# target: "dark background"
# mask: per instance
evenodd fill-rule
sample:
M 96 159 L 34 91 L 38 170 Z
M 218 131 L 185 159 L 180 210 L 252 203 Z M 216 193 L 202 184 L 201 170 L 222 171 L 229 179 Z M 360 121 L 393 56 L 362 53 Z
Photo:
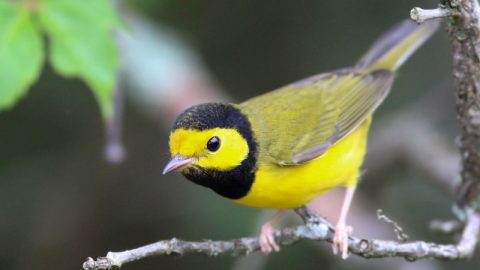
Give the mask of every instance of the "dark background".
M 0 269 L 79 269 L 86 256 L 104 256 L 108 250 L 118 251 L 173 237 L 196 240 L 205 239 L 228 239 L 257 234 L 259 224 L 266 216 L 260 217 L 261 210 L 232 204 L 208 190 L 192 184 L 176 174 L 163 176 L 161 172 L 168 159 L 168 123 L 148 118 L 127 100 L 125 109 L 124 134 L 128 157 L 121 165 L 111 165 L 103 159 L 104 127 L 93 96 L 83 82 L 54 75 L 47 63 L 39 81 L 14 109 L 0 114 Z M 310 75 L 351 65 L 360 57 L 379 34 L 393 24 L 408 17 L 410 9 L 415 6 L 434 8 L 437 1 L 323 1 L 315 0 L 297 1 L 251 0 L 223 1 L 129 0 L 123 7 L 180 32 L 198 51 L 209 70 L 228 95 L 237 100 L 242 100 Z M 433 218 L 452 218 L 450 208 L 453 196 L 425 180 L 425 175 L 401 163 L 379 175 L 369 178 L 367 161 L 367 172 L 358 193 L 370 199 L 368 207 L 373 214 L 379 207 L 402 224 L 413 239 L 449 242 L 455 238 L 435 235 L 428 231 L 427 224 Z M 440 32 L 401 69 L 393 90 L 376 115 L 381 119 L 407 106 L 427 93 L 440 87 L 450 89 L 450 58 L 448 41 L 444 32 Z M 373 260 L 365 265 L 362 259 L 351 258 L 345 262 L 332 255 L 326 243 L 315 244 L 303 242 L 270 256 L 265 269 L 383 269 L 392 261 L 399 262 L 394 268 L 415 267 L 416 263 L 404 265 L 400 258 Z M 232 257 L 209 258 L 197 255 L 189 255 L 182 258 L 158 257 L 126 265 L 123 269 L 228 269 L 238 262 Z M 426 264 L 427 269 L 475 269 L 479 262 L 477 257 L 475 262 L 434 262 Z M 453 145 L 456 125 L 453 114 L 438 126 L 438 130 Z M 438 107 L 439 111 L 453 109 L 455 95 L 451 93 L 448 108 Z

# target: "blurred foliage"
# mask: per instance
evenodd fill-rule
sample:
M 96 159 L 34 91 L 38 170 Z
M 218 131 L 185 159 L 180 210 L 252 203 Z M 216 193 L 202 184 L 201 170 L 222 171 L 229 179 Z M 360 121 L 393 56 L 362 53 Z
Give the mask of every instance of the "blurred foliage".
M 87 83 L 93 92 L 99 104 L 104 118 L 109 118 L 112 113 L 112 96 L 116 81 L 119 62 L 119 52 L 113 36 L 113 30 L 118 26 L 119 22 L 111 0 L 24 0 L 18 1 L 0 0 L 0 111 L 12 107 L 27 91 L 31 84 L 35 82 L 40 74 L 43 60 L 45 56 L 42 34 L 47 36 L 49 49 L 48 58 L 55 71 L 66 77 L 79 77 Z
M 24 94 L 29 86 L 38 78 L 43 60 L 43 46 L 40 34 L 36 29 L 28 10 L 20 5 L 5 1 L 1 1 L 0 4 L 0 99 L 0 110 L 13 106 L 18 99 Z

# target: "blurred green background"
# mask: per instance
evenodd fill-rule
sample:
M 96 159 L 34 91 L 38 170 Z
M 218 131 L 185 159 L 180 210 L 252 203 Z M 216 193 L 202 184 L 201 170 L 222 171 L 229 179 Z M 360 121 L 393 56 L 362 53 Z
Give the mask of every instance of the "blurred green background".
M 86 256 L 104 256 L 107 251 L 118 251 L 173 237 L 196 240 L 205 239 L 229 239 L 256 234 L 263 218 L 261 211 L 233 204 L 204 188 L 194 185 L 175 174 L 163 176 L 161 172 L 168 159 L 168 122 L 148 117 L 127 98 L 124 121 L 124 142 L 129 156 L 121 165 L 111 165 L 103 159 L 104 127 L 94 97 L 83 82 L 56 76 L 47 64 L 39 80 L 14 109 L 0 113 L 0 269 L 79 269 Z M 437 1 L 331 1 L 309 0 L 301 1 L 247 0 L 235 1 L 213 0 L 196 1 L 154 0 L 131 0 L 122 2 L 122 13 L 134 12 L 179 33 L 197 50 L 208 71 L 229 97 L 235 100 L 242 100 L 316 73 L 332 70 L 353 64 L 366 50 L 379 34 L 393 24 L 408 17 L 410 9 L 415 6 L 434 8 Z M 412 238 L 448 242 L 455 239 L 430 233 L 426 225 L 433 218 L 451 218 L 450 206 L 454 196 L 425 180 L 425 175 L 401 163 L 369 178 L 367 161 L 365 179 L 358 192 L 369 199 L 368 209 L 373 214 L 379 207 L 403 225 Z M 450 88 L 450 62 L 449 45 L 445 34 L 442 30 L 402 68 L 391 94 L 376 115 L 378 120 L 405 107 L 430 91 L 440 87 Z M 332 255 L 327 244 L 299 243 L 271 256 L 264 264 L 264 269 L 386 269 L 419 268 L 417 263 L 405 264 L 401 258 L 365 261 L 354 257 L 346 261 Z M 122 269 L 240 269 L 238 259 L 230 256 L 212 258 L 196 255 L 182 257 L 157 257 L 126 265 Z M 434 262 L 422 264 L 424 269 L 475 269 L 480 262 L 478 257 L 469 262 Z M 437 129 L 453 144 L 455 129 L 454 115 L 444 118 Z M 452 111 L 455 96 L 451 93 L 448 109 L 439 106 L 438 110 Z M 261 255 L 252 259 L 264 260 Z

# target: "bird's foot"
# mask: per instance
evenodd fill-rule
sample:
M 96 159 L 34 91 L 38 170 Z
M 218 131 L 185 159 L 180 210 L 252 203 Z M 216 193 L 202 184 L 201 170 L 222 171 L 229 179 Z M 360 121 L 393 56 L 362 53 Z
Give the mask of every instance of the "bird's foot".
M 271 253 L 273 251 L 278 252 L 280 249 L 279 245 L 275 242 L 274 233 L 274 229 L 270 221 L 269 221 L 262 225 L 261 230 L 259 237 L 259 241 L 260 247 L 262 252 L 267 255 Z
M 353 228 L 343 223 L 338 223 L 335 227 L 335 231 L 333 239 L 333 245 L 332 243 L 333 252 L 335 255 L 339 253 L 341 254 L 342 259 L 347 259 L 348 257 L 348 243 L 349 237 L 352 233 L 353 232 Z

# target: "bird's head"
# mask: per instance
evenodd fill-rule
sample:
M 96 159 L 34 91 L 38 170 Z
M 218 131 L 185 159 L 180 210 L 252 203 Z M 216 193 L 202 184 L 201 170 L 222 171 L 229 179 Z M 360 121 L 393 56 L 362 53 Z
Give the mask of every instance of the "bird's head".
M 198 168 L 199 169 L 210 169 L 222 171 L 230 170 L 240 165 L 243 160 L 247 157 L 249 150 L 247 142 L 238 131 L 232 128 L 213 127 L 205 130 L 180 128 L 173 130 L 170 135 L 170 146 L 171 160 L 164 169 L 164 173 L 176 170 L 184 173 L 186 169 Z
M 170 135 L 170 149 L 171 159 L 164 169 L 163 174 L 173 171 L 179 171 L 189 179 L 201 185 L 212 187 L 210 182 L 222 177 L 222 181 L 236 181 L 232 177 L 231 173 L 238 173 L 247 167 L 251 171 L 254 166 L 255 145 L 248 119 L 234 105 L 218 103 L 208 103 L 191 107 L 177 117 Z

